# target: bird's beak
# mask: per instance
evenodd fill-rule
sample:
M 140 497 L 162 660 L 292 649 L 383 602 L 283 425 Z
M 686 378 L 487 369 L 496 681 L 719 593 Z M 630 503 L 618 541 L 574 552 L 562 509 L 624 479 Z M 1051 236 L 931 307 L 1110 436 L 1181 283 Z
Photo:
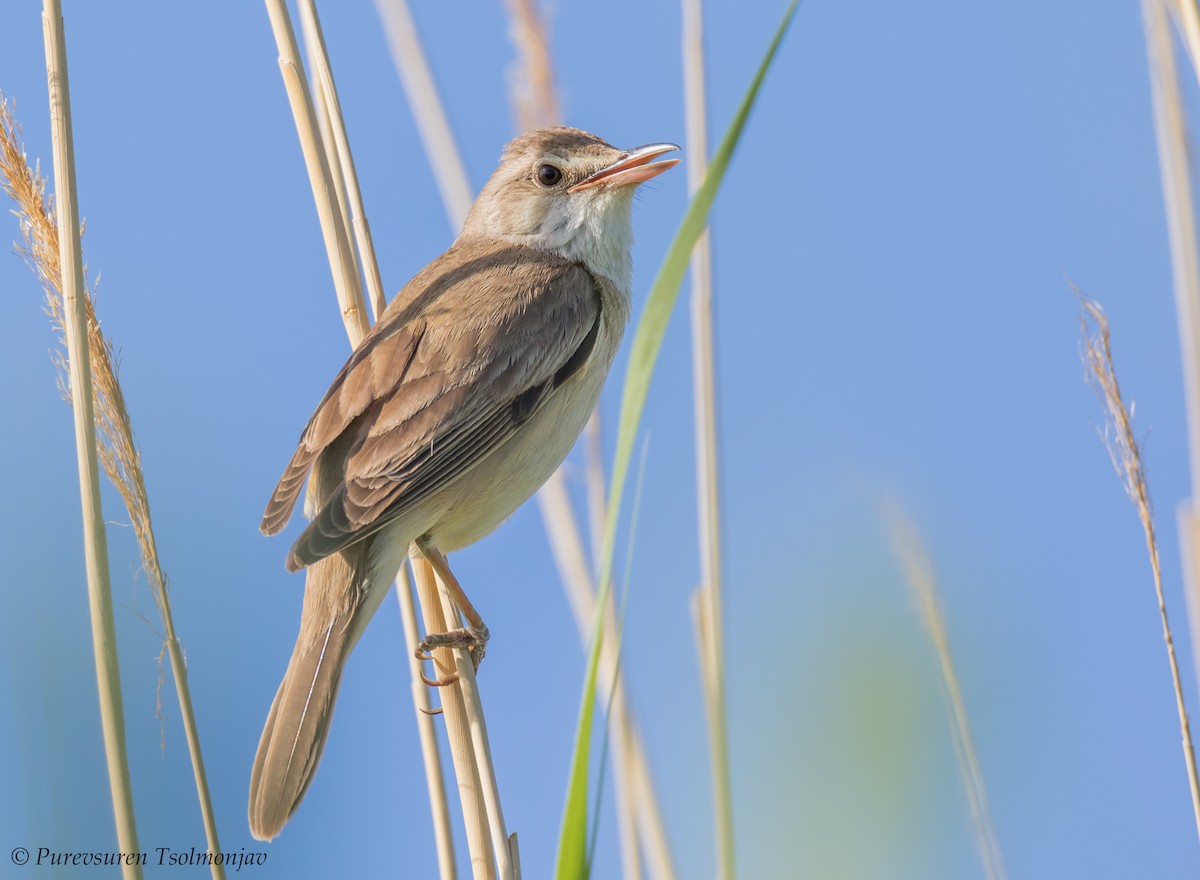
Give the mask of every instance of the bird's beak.
M 668 152 L 681 149 L 677 145 L 669 143 L 656 143 L 635 148 L 623 153 L 618 160 L 569 188 L 567 192 L 572 193 L 602 185 L 616 187 L 642 183 L 679 164 L 680 160 L 676 159 L 650 164 L 653 159 Z

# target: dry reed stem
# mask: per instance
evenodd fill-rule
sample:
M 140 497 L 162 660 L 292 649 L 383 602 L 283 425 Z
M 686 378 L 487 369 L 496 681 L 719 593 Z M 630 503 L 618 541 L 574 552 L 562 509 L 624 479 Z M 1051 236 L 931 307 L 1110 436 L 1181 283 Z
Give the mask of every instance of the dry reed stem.
M 94 299 L 84 282 L 94 406 L 94 420 L 99 432 L 98 459 L 107 476 L 121 496 L 129 516 L 151 592 L 162 616 L 165 635 L 163 647 L 172 669 L 209 849 L 219 853 L 220 847 L 181 644 L 175 632 L 168 594 L 168 581 L 158 555 L 142 468 L 140 449 L 135 439 L 117 371 L 117 358 L 95 315 Z M 65 329 L 57 228 L 45 192 L 45 181 L 27 162 L 20 141 L 20 130 L 6 101 L 0 95 L 0 186 L 18 205 L 18 216 L 24 242 L 20 250 L 43 284 L 46 295 L 46 309 L 56 330 Z M 222 865 L 212 865 L 214 877 L 224 877 Z
M 304 80 L 299 75 L 295 35 L 285 6 L 268 0 L 268 10 L 281 54 L 281 65 L 306 159 L 319 212 L 328 201 L 330 187 L 335 187 L 338 209 L 336 214 L 328 204 L 331 221 L 340 228 L 335 238 L 340 241 L 347 237 L 347 189 L 353 202 L 354 230 L 377 317 L 385 308 L 376 254 L 361 202 L 356 172 L 316 9 L 310 4 L 300 7 L 308 52 L 318 72 L 318 88 L 325 118 L 324 137 L 312 130 L 311 101 L 304 100 Z M 420 666 L 412 655 L 419 639 L 407 576 L 399 574 L 396 585 L 413 684 L 413 703 L 424 765 L 440 874 L 445 878 L 455 875 L 455 861 L 440 753 Z M 476 867 L 475 851 L 486 850 L 486 815 L 480 823 L 480 804 L 462 802 L 467 821 L 468 844 Z M 450 737 L 452 759 L 459 777 L 479 779 L 479 768 L 473 765 L 475 757 L 463 737 Z M 361 288 L 356 288 L 355 309 L 341 311 L 352 348 L 364 337 L 365 312 L 362 308 Z M 428 623 L 439 615 L 436 592 L 421 593 L 422 614 Z M 463 688 L 475 686 L 473 676 L 469 683 L 457 682 L 445 690 L 461 706 Z M 325 160 L 321 175 L 313 175 L 313 165 Z M 331 268 L 337 281 L 338 271 L 330 252 Z M 354 283 L 358 286 L 358 265 L 354 266 Z M 490 858 L 484 858 L 484 867 L 491 866 Z M 434 626 L 426 631 L 446 631 Z
M 1179 29 L 1185 48 L 1188 53 L 1194 72 L 1200 78 L 1200 11 L 1197 7 L 1195 0 L 1167 0 L 1169 11 L 1175 19 L 1176 24 Z
M 337 202 L 343 235 L 350 226 L 347 203 L 349 190 L 354 201 L 355 221 L 353 225 L 359 256 L 365 263 L 365 274 L 371 288 L 374 315 L 379 316 L 385 307 L 379 270 L 359 192 L 356 174 L 315 5 L 301 5 L 302 28 L 312 66 L 316 72 L 316 82 L 322 110 L 319 150 L 325 157 Z M 403 623 L 417 727 L 425 772 L 440 875 L 445 879 L 456 874 L 453 840 L 440 753 L 427 690 L 421 678 L 421 668 L 413 653 L 419 639 L 407 574 L 401 571 L 396 579 L 396 591 Z M 363 335 L 358 318 L 363 315 L 360 289 L 357 300 L 358 309 L 343 312 L 343 322 L 353 349 Z M 284 6 L 275 29 L 286 36 L 292 29 Z M 310 143 L 314 133 L 301 130 L 305 114 L 301 112 L 294 114 L 303 143 Z M 314 182 L 314 197 L 321 203 L 310 167 L 310 182 Z M 289 87 L 294 109 L 297 103 Z M 290 52 L 295 55 L 293 36 Z M 288 77 L 285 69 L 285 83 L 291 82 Z M 355 266 L 355 281 L 359 273 Z M 306 154 L 317 152 L 311 148 Z
M 956 757 L 968 798 L 976 833 L 976 840 L 985 874 L 991 880 L 1002 880 L 1006 876 L 1001 852 L 988 805 L 982 773 L 970 731 L 965 706 L 949 646 L 945 625 L 937 595 L 933 568 L 916 527 L 897 510 L 889 510 L 889 516 L 894 550 L 901 562 L 924 624 L 935 649 L 949 707 Z
M 328 97 L 317 73 L 316 55 L 319 50 L 315 47 L 311 31 L 313 19 L 304 14 L 304 6 L 300 5 L 301 34 L 309 72 L 309 87 L 315 113 L 318 141 L 324 154 L 326 164 L 330 170 L 330 177 L 339 225 L 350 235 L 351 223 L 344 178 L 340 171 L 340 161 L 337 154 L 337 146 L 333 136 L 331 115 Z M 361 279 L 361 268 L 355 255 L 355 277 Z
M 1144 531 L 1174 690 L 1182 742 L 1198 835 L 1200 837 L 1200 785 L 1174 645 L 1165 603 L 1155 528 L 1141 451 L 1133 433 L 1131 415 L 1123 400 L 1113 365 L 1108 321 L 1100 305 L 1073 287 L 1083 309 L 1080 318 L 1083 358 L 1106 409 L 1107 425 L 1103 436 L 1112 462 L 1136 510 Z M 1089 318 L 1097 330 L 1092 333 Z
M 489 880 L 496 877 L 496 865 L 489 843 L 489 824 L 482 790 L 481 775 L 472 743 L 465 701 L 461 687 L 449 686 L 440 689 L 442 705 L 464 820 L 473 877 L 477 880 Z M 458 617 L 456 610 L 447 615 L 442 605 L 442 595 L 431 565 L 414 546 L 409 552 L 418 598 L 422 608 L 425 625 L 428 632 L 447 632 L 457 627 Z M 458 668 L 454 649 L 440 648 L 432 652 L 435 676 L 439 678 L 455 673 Z
M 1156 137 L 1170 247 L 1178 326 L 1181 346 L 1192 497 L 1181 505 L 1179 519 L 1182 558 L 1189 629 L 1193 646 L 1200 643 L 1200 534 L 1191 524 L 1199 519 L 1196 505 L 1200 502 L 1200 257 L 1197 253 L 1195 213 L 1190 176 L 1189 144 L 1168 18 L 1162 0 L 1142 0 L 1142 11 L 1150 72 Z M 1186 0 L 1180 0 L 1173 6 L 1182 23 L 1185 40 L 1194 61 L 1200 51 L 1194 5 Z M 1193 664 L 1200 682 L 1200 651 L 1193 651 Z
M 448 122 L 409 10 L 405 0 L 376 0 L 376 6 L 385 29 L 392 56 L 411 108 L 452 227 L 456 233 L 462 226 L 473 202 L 472 192 L 462 160 Z
M 632 747 L 632 731 L 628 720 L 623 691 L 619 692 L 610 684 L 601 688 L 601 695 L 610 696 L 608 722 L 610 727 L 609 748 L 612 756 L 614 800 L 619 805 L 634 804 L 636 782 L 630 771 L 633 766 Z M 620 847 L 623 880 L 642 880 L 642 856 L 638 842 L 637 809 L 619 808 L 615 811 L 618 828 L 618 840 L 630 842 Z M 593 828 L 598 822 L 598 815 L 593 822 Z
M 646 861 L 650 877 L 672 879 L 676 874 L 668 844 L 668 839 L 661 812 L 657 807 L 658 798 L 653 786 L 651 773 L 641 735 L 636 724 L 631 722 L 628 729 L 633 742 L 630 749 L 631 766 L 628 772 L 633 788 L 632 798 L 636 804 L 649 803 L 654 808 L 638 809 L 635 814 L 640 839 L 643 843 L 643 850 Z
M 338 226 L 345 231 L 348 241 L 352 229 L 344 179 L 339 170 L 339 162 L 336 144 L 333 137 L 331 116 L 328 99 L 320 82 L 314 79 L 309 82 L 313 99 L 320 145 L 324 153 L 325 161 L 330 170 Z M 354 271 L 356 283 L 361 283 L 361 267 L 356 253 L 354 257 Z M 366 303 L 360 291 L 361 302 Z M 311 51 L 310 47 L 306 45 L 306 50 Z M 368 318 L 368 326 L 372 321 Z
M 475 676 L 474 664 L 469 652 L 464 649 L 454 649 L 450 654 L 457 679 L 453 690 L 462 697 L 463 716 L 470 748 L 473 754 L 475 768 L 496 867 L 495 874 L 500 880 L 521 880 L 514 873 L 515 858 L 509 846 L 515 846 L 516 836 L 507 832 L 491 753 L 482 701 Z M 440 577 L 434 574 L 442 606 L 443 619 L 455 629 L 461 626 L 458 608 Z
M 386 307 L 386 299 L 346 128 L 314 0 L 304 0 L 300 5 L 302 31 L 308 52 L 321 111 L 322 135 L 343 215 L 350 213 L 345 225 L 354 232 L 359 264 L 363 272 L 374 319 L 378 319 Z
M 416 658 L 414 651 L 421 638 L 419 631 L 408 569 L 402 567 L 396 581 L 396 591 L 400 607 L 410 672 L 410 684 L 426 776 L 440 876 L 443 880 L 453 880 L 457 876 L 456 861 L 447 800 L 444 785 L 444 776 L 428 688 L 422 679 L 422 663 Z
M 692 289 L 691 308 L 697 483 L 697 501 L 701 583 L 692 601 L 709 734 L 712 768 L 718 876 L 730 880 L 736 876 L 731 780 L 728 740 L 724 650 L 716 401 L 712 305 L 712 272 L 710 234 L 707 228 L 697 241 L 691 260 Z M 682 25 L 689 192 L 693 197 L 705 179 L 708 155 L 703 40 L 702 0 L 682 0 Z
M 105 525 L 101 506 L 88 334 L 88 318 L 81 247 L 64 24 L 59 0 L 45 0 L 42 13 L 50 111 L 59 249 L 58 262 L 64 326 L 71 388 L 78 390 L 72 398 L 83 524 L 84 551 L 101 722 L 118 841 L 122 852 L 139 852 L 132 789 L 127 756 L 117 647 L 113 615 Z M 140 865 L 124 863 L 121 870 L 126 878 L 141 878 Z
M 303 73 L 303 66 L 291 21 L 284 0 L 265 0 L 279 54 L 279 63 L 298 133 L 325 243 L 326 251 L 344 323 L 350 328 L 352 346 L 357 346 L 369 329 L 354 252 L 349 243 L 349 232 L 343 224 L 337 201 L 333 176 L 319 130 L 313 100 Z

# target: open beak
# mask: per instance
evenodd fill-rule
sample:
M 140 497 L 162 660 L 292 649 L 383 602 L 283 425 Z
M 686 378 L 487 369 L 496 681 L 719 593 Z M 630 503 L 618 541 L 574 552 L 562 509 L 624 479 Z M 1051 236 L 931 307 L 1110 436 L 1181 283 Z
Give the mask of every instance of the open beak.
M 616 187 L 642 183 L 679 164 L 680 160 L 674 159 L 651 164 L 652 160 L 668 152 L 679 150 L 677 145 L 669 143 L 656 143 L 635 148 L 623 153 L 618 160 L 569 188 L 567 192 L 572 193 L 602 185 L 606 185 Z

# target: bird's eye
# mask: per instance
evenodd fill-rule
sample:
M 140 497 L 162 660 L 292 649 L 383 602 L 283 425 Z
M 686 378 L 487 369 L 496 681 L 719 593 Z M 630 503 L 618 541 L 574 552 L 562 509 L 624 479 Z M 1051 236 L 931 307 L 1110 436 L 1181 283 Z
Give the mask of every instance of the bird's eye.
M 557 185 L 562 179 L 563 175 L 561 170 L 557 167 L 551 164 L 542 164 L 537 170 L 536 176 L 539 183 L 544 186 L 549 187 Z

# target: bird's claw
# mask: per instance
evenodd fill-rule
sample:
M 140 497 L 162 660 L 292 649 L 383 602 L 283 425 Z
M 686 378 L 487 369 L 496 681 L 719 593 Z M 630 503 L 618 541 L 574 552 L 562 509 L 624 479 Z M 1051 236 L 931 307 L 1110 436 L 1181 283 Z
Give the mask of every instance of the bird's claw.
M 432 650 L 442 648 L 465 648 L 469 653 L 472 661 L 473 671 L 477 671 L 485 654 L 490 634 L 486 626 L 476 627 L 472 626 L 443 633 L 435 633 L 427 634 L 414 651 L 416 658 L 423 663 L 432 660 Z M 421 672 L 421 680 L 430 687 L 444 687 L 457 681 L 459 677 L 456 672 L 437 679 L 431 679 Z

